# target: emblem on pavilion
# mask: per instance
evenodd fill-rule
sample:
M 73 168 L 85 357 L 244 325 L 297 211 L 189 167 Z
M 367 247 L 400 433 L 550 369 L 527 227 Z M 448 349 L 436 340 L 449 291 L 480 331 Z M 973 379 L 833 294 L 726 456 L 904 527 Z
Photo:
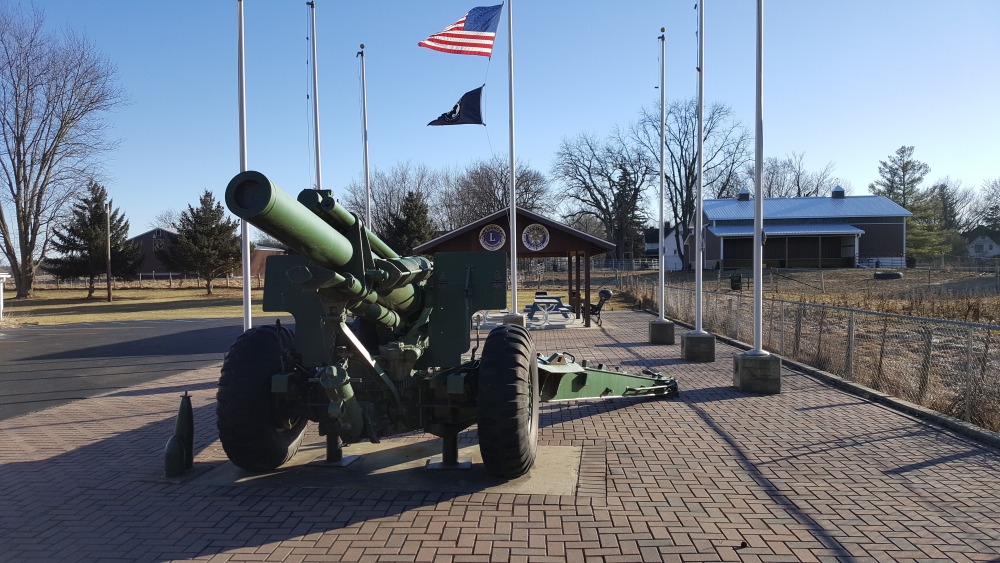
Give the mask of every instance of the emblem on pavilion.
M 505 231 L 499 225 L 493 224 L 489 224 L 482 228 L 479 237 L 480 243 L 486 250 L 495 251 L 503 247 L 506 241 Z
M 550 234 L 546 227 L 537 223 L 526 226 L 522 233 L 522 242 L 526 249 L 533 251 L 540 251 L 546 247 L 550 240 Z

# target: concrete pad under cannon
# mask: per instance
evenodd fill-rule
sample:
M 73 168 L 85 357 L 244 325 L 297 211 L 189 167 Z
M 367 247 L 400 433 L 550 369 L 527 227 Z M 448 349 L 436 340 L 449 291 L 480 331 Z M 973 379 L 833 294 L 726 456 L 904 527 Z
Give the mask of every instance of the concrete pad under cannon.
M 777 394 L 781 393 L 781 362 L 779 357 L 773 354 L 765 355 L 745 353 L 733 356 L 733 386 L 740 391 L 746 393 Z
M 660 345 L 671 345 L 675 344 L 675 326 L 673 322 L 668 320 L 662 320 L 657 319 L 649 323 L 649 343 Z
M 715 361 L 716 338 L 713 334 L 707 333 L 698 334 L 690 332 L 681 336 L 681 359 L 686 361 L 706 363 Z
M 472 458 L 472 468 L 462 470 L 446 469 L 427 471 L 424 465 L 433 458 L 441 456 L 441 440 L 408 441 L 398 439 L 375 444 L 364 442 L 345 448 L 345 455 L 360 455 L 358 459 L 346 467 L 334 468 L 319 466 L 312 461 L 325 455 L 325 442 L 305 444 L 288 463 L 273 471 L 261 473 L 247 472 L 228 462 L 186 483 L 193 485 L 313 488 L 375 490 L 430 491 L 464 493 L 480 492 L 558 495 L 572 495 L 576 493 L 582 448 L 578 446 L 539 446 L 534 467 L 525 476 L 509 480 L 494 476 L 485 469 L 477 442 L 465 440 L 459 442 L 459 458 Z

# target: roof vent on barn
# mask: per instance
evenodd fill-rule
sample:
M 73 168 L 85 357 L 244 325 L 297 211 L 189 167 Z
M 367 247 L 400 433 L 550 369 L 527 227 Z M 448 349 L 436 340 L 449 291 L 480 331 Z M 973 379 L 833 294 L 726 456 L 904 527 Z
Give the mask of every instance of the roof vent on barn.
M 739 192 L 736 199 L 739 201 L 749 201 L 750 197 L 750 193 L 748 189 L 744 187 Z
M 845 196 L 845 190 L 840 186 L 838 185 L 832 190 L 831 197 L 837 199 L 843 199 Z

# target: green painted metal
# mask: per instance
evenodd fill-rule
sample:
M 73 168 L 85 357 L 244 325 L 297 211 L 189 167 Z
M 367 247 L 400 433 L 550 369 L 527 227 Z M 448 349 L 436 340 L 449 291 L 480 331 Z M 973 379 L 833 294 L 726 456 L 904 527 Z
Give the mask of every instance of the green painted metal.
M 631 374 L 617 369 L 613 370 L 600 368 L 585 367 L 567 358 L 568 354 L 556 353 L 549 357 L 538 359 L 541 400 L 546 401 L 624 396 L 647 395 L 677 396 L 679 392 L 675 378 L 644 370 L 643 375 Z
M 336 229 L 341 231 L 353 227 L 358 218 L 337 202 L 332 196 L 332 190 L 316 190 L 309 189 L 301 191 L 297 200 Z M 370 245 L 374 253 L 380 258 L 386 259 L 391 258 L 399 258 L 398 254 L 394 251 L 375 234 L 369 230 L 367 236 Z
M 506 305 L 507 256 L 501 252 L 451 252 L 434 254 L 434 273 L 431 294 L 433 310 L 430 320 L 430 348 L 421 361 L 421 365 L 450 367 L 461 365 L 461 355 L 469 350 L 471 343 L 470 333 L 472 316 L 478 311 L 503 309 Z
M 226 202 L 230 211 L 277 239 L 288 245 L 297 252 L 310 258 L 318 265 L 333 270 L 343 267 L 352 260 L 354 253 L 352 245 L 348 238 L 333 228 L 274 184 L 263 174 L 252 170 L 238 174 L 230 182 L 226 191 Z

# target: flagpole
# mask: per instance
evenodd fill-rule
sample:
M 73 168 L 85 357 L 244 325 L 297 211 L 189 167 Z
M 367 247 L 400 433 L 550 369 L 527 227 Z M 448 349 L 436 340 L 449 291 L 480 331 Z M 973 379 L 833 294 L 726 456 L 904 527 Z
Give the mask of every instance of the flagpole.
M 698 60 L 697 145 L 697 163 L 698 167 L 695 220 L 695 262 L 694 266 L 696 290 L 695 301 L 695 334 L 705 334 L 702 324 L 704 251 L 703 244 L 703 175 L 704 171 L 703 148 L 704 120 L 704 0 L 699 3 Z
M 762 348 L 762 327 L 763 271 L 762 255 L 763 251 L 763 195 L 762 188 L 763 158 L 763 106 L 762 97 L 763 71 L 762 67 L 763 33 L 763 0 L 757 0 L 756 106 L 755 158 L 754 229 L 753 282 L 753 300 L 754 313 L 753 322 L 753 348 L 748 354 L 755 355 L 769 355 Z
M 363 155 L 364 177 L 366 192 L 366 225 L 370 229 L 372 224 L 371 213 L 371 188 L 369 166 L 368 131 L 366 96 L 366 68 L 365 61 L 364 44 L 360 44 L 360 50 L 356 56 L 360 56 L 361 62 L 362 98 L 363 120 Z
M 316 190 L 322 189 L 321 159 L 320 140 L 320 124 L 318 94 L 318 76 L 317 53 L 315 4 L 312 0 L 305 3 L 310 6 L 311 14 L 312 38 L 312 92 L 314 116 L 315 144 L 316 176 Z
M 514 70 L 512 11 L 512 0 L 508 0 L 508 53 L 509 75 L 509 163 L 510 185 L 509 194 L 510 200 L 509 237 L 511 280 L 511 308 L 509 312 L 509 316 L 520 316 L 517 298 L 517 246 L 518 240 L 516 222 L 515 130 L 514 97 Z M 518 324 L 524 324 L 523 316 Z
M 658 247 L 659 273 L 659 317 L 649 323 L 649 344 L 670 345 L 675 344 L 675 327 L 673 322 L 666 319 L 665 314 L 666 289 L 665 280 L 665 225 L 664 221 L 665 183 L 665 28 L 661 28 L 661 34 L 658 38 L 661 47 L 660 90 L 660 131 L 659 204 Z
M 240 173 L 245 172 L 248 168 L 246 125 L 244 39 L 244 27 L 243 4 L 242 0 L 238 0 L 238 106 L 240 165 Z M 246 220 L 241 219 L 241 248 L 243 283 L 243 330 L 248 331 L 252 326 L 251 295 L 250 282 L 251 278 L 250 267 L 250 234 L 249 225 Z
M 661 112 L 660 119 L 660 148 L 659 191 L 659 236 L 658 240 L 659 258 L 659 286 L 660 292 L 658 321 L 665 321 L 665 235 L 664 231 L 665 167 L 665 45 L 665 28 L 661 28 L 662 35 L 658 38 L 661 44 L 660 101 Z

